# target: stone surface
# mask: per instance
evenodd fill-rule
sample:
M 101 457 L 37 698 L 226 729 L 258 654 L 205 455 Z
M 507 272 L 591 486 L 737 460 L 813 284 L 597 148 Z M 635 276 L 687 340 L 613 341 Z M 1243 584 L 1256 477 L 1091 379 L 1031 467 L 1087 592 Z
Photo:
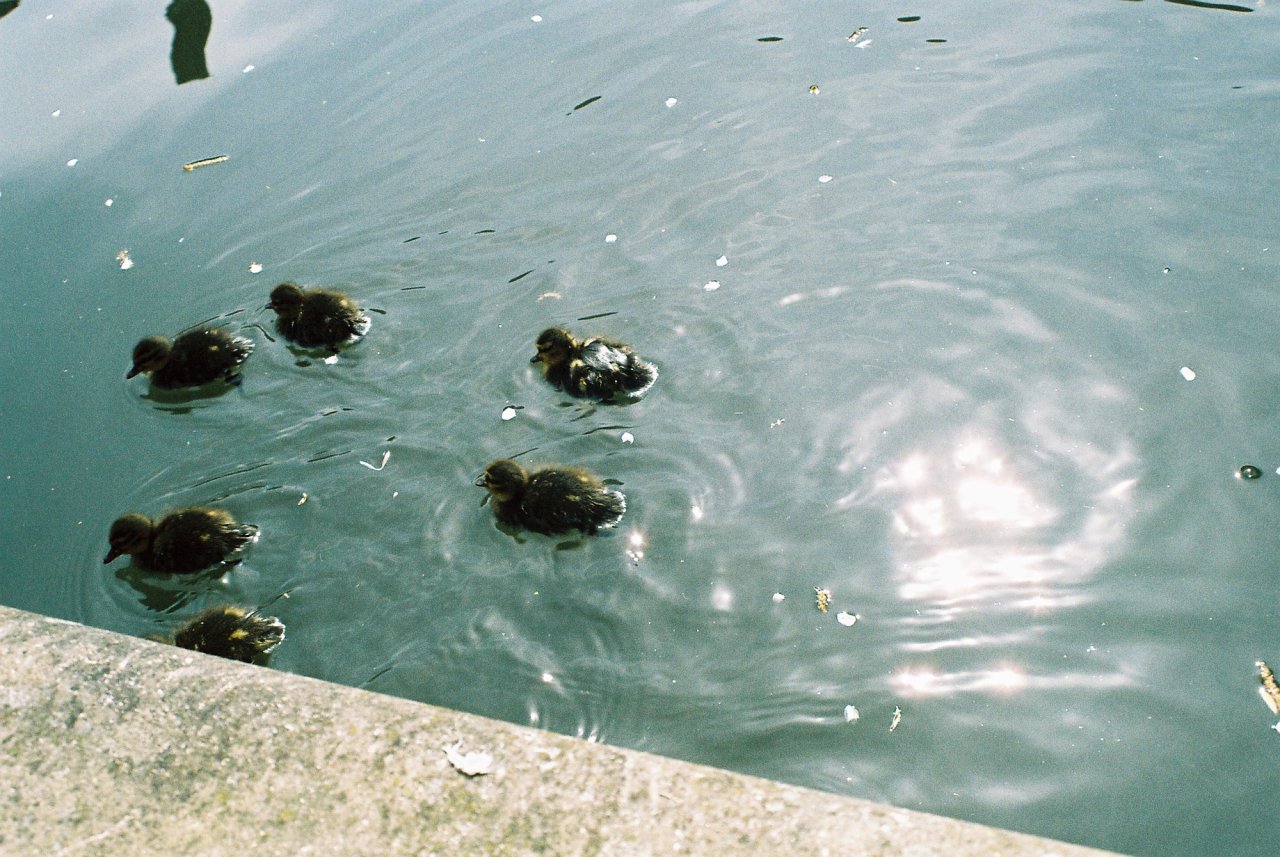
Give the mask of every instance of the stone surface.
M 823 793 L 579 740 L 224 660 L 0 607 L 0 854 L 153 855 L 477 855 L 823 854 L 839 855 L 1097 855 L 1103 852 Z M 492 773 L 469 778 L 449 764 L 447 746 L 463 754 L 480 751 L 493 755 Z

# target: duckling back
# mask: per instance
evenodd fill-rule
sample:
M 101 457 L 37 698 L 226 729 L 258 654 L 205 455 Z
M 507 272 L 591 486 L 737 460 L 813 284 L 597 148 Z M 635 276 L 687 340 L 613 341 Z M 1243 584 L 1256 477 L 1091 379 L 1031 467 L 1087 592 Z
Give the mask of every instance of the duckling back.
M 229 513 L 220 509 L 194 507 L 171 512 L 156 522 L 150 547 L 146 554 L 137 556 L 139 563 L 154 570 L 175 573 L 189 573 L 199 571 L 229 561 L 232 555 L 257 538 L 258 528 L 251 524 L 239 524 Z
M 288 339 L 304 347 L 334 349 L 354 342 L 367 333 L 371 325 L 370 319 L 361 313 L 360 307 L 350 298 L 341 292 L 317 289 L 305 292 L 296 316 L 281 315 L 277 320 L 278 328 Z
M 285 637 L 285 626 L 278 618 L 228 605 L 207 609 L 177 629 L 173 638 L 174 645 L 195 651 L 244 662 L 250 662 L 274 649 Z
M 544 534 L 557 534 L 577 529 L 587 534 L 617 525 L 625 511 L 625 498 L 620 492 L 608 488 L 595 476 L 579 468 L 549 468 L 531 474 L 523 494 L 504 503 L 495 504 L 497 513 L 505 522 Z
M 643 360 L 626 344 L 596 336 L 584 341 L 567 367 L 566 389 L 578 395 L 605 400 L 620 398 L 638 399 L 648 392 L 657 379 L 658 371 L 655 365 Z

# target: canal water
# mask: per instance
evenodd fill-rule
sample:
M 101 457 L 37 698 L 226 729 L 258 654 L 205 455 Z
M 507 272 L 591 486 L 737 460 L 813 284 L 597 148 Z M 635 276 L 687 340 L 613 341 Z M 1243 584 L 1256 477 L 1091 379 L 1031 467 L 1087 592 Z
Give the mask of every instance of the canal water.
M 1048 3 L 639 2 L 186 0 L 157 4 L 24 3 L 0 3 L 0 273 L 4 350 L 0 603 L 140 636 L 162 632 L 211 603 L 263 604 L 289 627 L 272 668 L 827 790 L 1140 855 L 1275 854 L 1280 738 L 1258 693 L 1257 660 L 1280 666 L 1280 435 L 1279 28 L 1275 4 L 1112 0 Z M 584 540 L 499 530 L 474 479 L 491 459 L 519 454 L 529 464 L 582 464 L 627 494 L 627 512 L 617 532 Z M 190 504 L 219 504 L 262 530 L 236 567 L 181 579 L 102 562 L 114 517 Z M 661 368 L 656 387 L 635 405 L 599 406 L 552 390 L 529 363 L 537 333 L 552 324 L 626 340 Z M 134 342 L 211 319 L 256 341 L 241 386 L 165 394 L 124 378 Z M 347 290 L 373 318 L 369 337 L 334 360 L 288 347 L 263 306 L 281 280 Z

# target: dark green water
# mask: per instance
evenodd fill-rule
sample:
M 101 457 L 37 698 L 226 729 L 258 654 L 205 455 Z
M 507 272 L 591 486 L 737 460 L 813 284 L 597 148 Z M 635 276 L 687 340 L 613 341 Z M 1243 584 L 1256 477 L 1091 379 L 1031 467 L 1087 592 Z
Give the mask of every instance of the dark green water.
M 801 784 L 1137 854 L 1275 854 L 1280 740 L 1256 691 L 1255 659 L 1280 667 L 1278 390 L 1280 30 L 1272 4 L 1244 12 L 1163 2 L 861 4 L 492 2 L 212 3 L 206 78 L 176 85 L 163 4 L 25 3 L 0 20 L 0 262 L 5 360 L 0 602 L 141 636 L 164 629 L 211 602 L 272 603 L 289 630 L 272 667 Z M 489 460 L 533 448 L 528 461 L 580 463 L 621 484 L 629 509 L 618 534 L 584 542 L 504 535 L 471 482 Z M 219 579 L 172 580 L 101 562 L 113 517 L 214 501 L 263 529 L 245 562 Z M 551 391 L 527 365 L 538 331 L 553 323 L 624 338 L 662 367 L 656 389 L 633 407 L 593 407 Z M 241 387 L 214 398 L 160 399 L 124 377 L 134 341 L 218 316 L 258 342 Z M 272 331 L 265 297 L 281 279 L 345 288 L 374 313 L 372 334 L 331 366 L 298 357 Z M 227 162 L 184 173 L 181 164 L 224 153 Z M 831 590 L 831 612 L 815 610 L 814 587 Z M 1263 469 L 1257 482 L 1234 477 L 1245 462 Z

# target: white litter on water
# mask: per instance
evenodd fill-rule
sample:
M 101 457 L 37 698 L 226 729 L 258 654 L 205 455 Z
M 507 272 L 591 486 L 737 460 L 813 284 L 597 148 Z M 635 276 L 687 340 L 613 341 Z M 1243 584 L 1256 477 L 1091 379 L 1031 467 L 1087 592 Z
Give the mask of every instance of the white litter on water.
M 74 167 L 78 163 L 78 159 L 74 158 L 67 161 L 66 166 L 70 167 Z
M 723 255 L 716 260 L 716 264 L 718 267 L 722 267 L 728 264 L 727 256 Z
M 718 290 L 721 286 L 721 283 L 718 281 L 712 280 L 703 285 L 704 291 L 710 292 Z
M 380 464 L 376 466 L 368 462 L 362 460 L 358 463 L 374 471 L 382 471 L 385 467 L 391 455 L 390 450 L 386 450 L 383 455 Z
M 114 201 L 113 199 L 109 198 L 104 201 L 104 205 L 107 207 L 111 207 L 113 205 Z
M 844 626 L 852 626 L 857 622 L 859 617 L 855 614 L 851 614 L 842 610 L 836 617 L 837 621 Z
M 255 274 L 260 273 L 263 269 L 263 264 L 256 262 L 250 262 L 248 269 L 250 273 Z
M 508 421 L 512 419 L 516 416 L 516 410 L 514 407 L 508 406 L 501 411 L 501 420 Z
M 616 243 L 618 236 L 612 233 L 605 236 L 605 243 Z
M 902 719 L 902 710 L 896 705 L 890 722 L 889 731 L 892 732 L 896 730 Z
M 833 176 L 824 174 L 819 177 L 818 181 L 821 183 L 827 183 L 833 180 Z
M 623 443 L 630 444 L 634 443 L 634 436 L 630 431 L 625 431 L 620 434 L 620 439 Z
M 134 262 L 131 258 L 128 249 L 122 249 L 117 253 L 116 258 L 119 263 L 121 270 L 128 270 L 134 266 Z
M 327 365 L 332 365 L 338 363 L 338 356 L 339 355 L 335 354 L 324 358 L 323 362 Z
M 529 19 L 533 22 L 542 22 L 544 18 L 540 15 L 534 15 Z
M 246 65 L 242 71 L 242 73 L 248 73 L 254 70 L 255 66 L 251 64 Z
M 780 603 L 785 600 L 785 595 L 779 592 L 775 592 L 772 596 L 771 599 L 775 604 Z
M 847 722 L 855 722 L 860 718 L 860 714 L 855 705 L 846 705 L 844 708 L 844 716 Z
M 1196 379 L 1196 372 L 1189 367 L 1185 366 L 1180 369 L 1180 373 L 1185 380 L 1190 381 Z
M 666 107 L 670 108 L 674 106 L 678 103 L 678 99 L 674 97 L 668 97 L 664 102 Z

